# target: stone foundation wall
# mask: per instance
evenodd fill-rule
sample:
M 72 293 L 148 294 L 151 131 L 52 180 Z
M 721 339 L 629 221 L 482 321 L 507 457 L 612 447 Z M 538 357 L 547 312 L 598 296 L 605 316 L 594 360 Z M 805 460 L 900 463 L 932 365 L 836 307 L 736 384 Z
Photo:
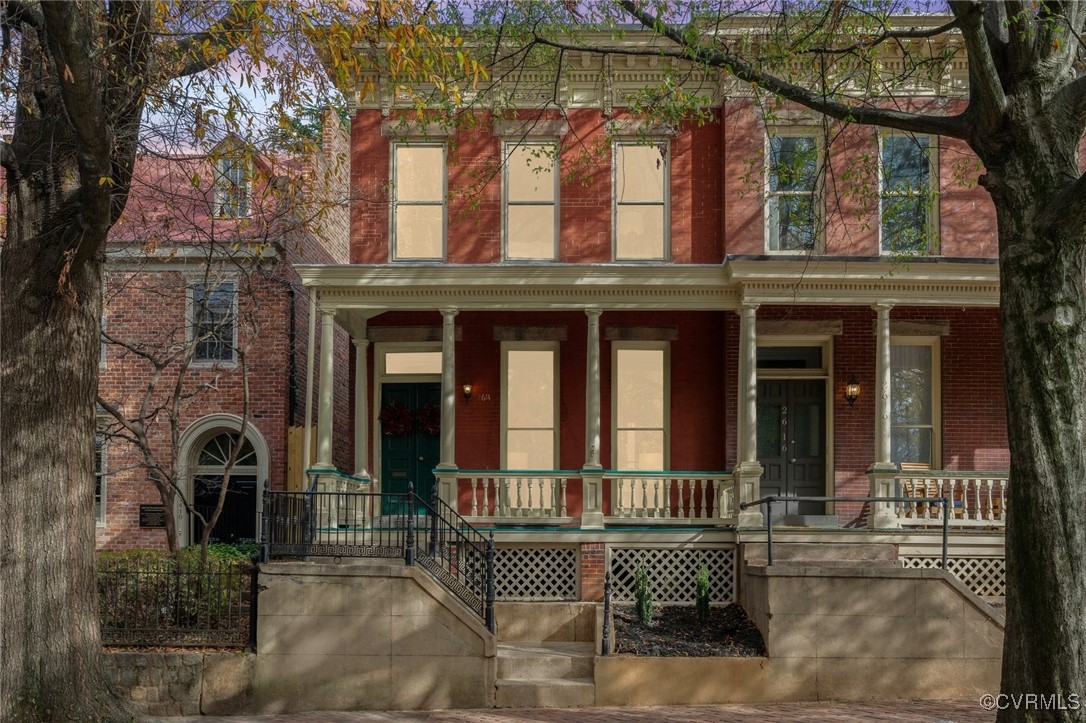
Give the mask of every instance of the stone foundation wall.
M 207 714 L 220 715 L 245 712 L 251 693 L 255 655 L 242 653 L 134 652 L 107 652 L 103 657 L 103 665 L 107 678 L 137 711 L 152 716 L 170 716 Z

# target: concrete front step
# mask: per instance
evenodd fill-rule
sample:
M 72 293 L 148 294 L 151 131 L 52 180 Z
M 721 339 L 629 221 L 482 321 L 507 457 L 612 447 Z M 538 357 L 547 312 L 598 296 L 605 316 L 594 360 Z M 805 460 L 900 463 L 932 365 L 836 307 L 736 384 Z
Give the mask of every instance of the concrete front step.
M 498 680 L 517 679 L 561 679 L 592 678 L 594 670 L 594 645 L 590 643 L 562 642 L 507 642 L 497 644 L 497 676 Z
M 897 552 L 894 545 L 874 543 L 813 543 L 775 542 L 773 546 L 774 563 L 817 563 L 821 565 L 837 563 L 863 563 L 868 566 L 873 565 L 897 566 Z M 764 565 L 767 558 L 766 542 L 749 542 L 742 545 L 744 560 L 749 564 Z
M 569 708 L 590 707 L 595 704 L 595 686 L 592 678 L 581 678 L 579 679 L 498 679 L 496 686 L 495 707 L 504 708 Z

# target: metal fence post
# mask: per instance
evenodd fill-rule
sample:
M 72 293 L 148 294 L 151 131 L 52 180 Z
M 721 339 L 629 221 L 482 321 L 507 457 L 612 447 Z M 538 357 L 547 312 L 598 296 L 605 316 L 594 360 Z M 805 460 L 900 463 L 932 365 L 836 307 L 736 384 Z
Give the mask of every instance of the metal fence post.
M 408 482 L 407 501 L 407 507 L 406 511 L 407 515 L 406 526 L 405 549 L 404 555 L 405 565 L 410 566 L 414 564 L 415 550 L 415 523 L 414 486 L 412 482 Z
M 494 608 L 496 595 L 495 586 L 495 551 L 494 532 L 490 531 L 486 546 L 486 577 L 485 620 L 487 629 L 492 633 L 496 633 L 496 625 Z
M 611 652 L 611 617 L 612 611 L 611 604 L 612 588 L 611 575 L 609 570 L 605 571 L 604 590 L 604 615 L 602 631 L 601 650 L 601 656 L 609 656 Z
M 941 569 L 947 571 L 948 539 L 948 531 L 950 510 L 948 506 L 950 499 L 945 496 L 941 498 L 943 511 L 941 565 Z
M 267 562 L 270 558 L 270 533 L 271 503 L 271 496 L 267 481 L 265 481 L 264 488 L 262 494 L 261 539 L 261 549 L 260 558 L 262 562 Z
M 248 646 L 251 651 L 256 652 L 257 636 L 258 607 L 259 585 L 259 574 L 260 570 L 259 565 L 261 555 L 258 553 L 254 553 L 251 558 L 250 577 L 249 635 Z
M 767 507 L 767 566 L 773 566 L 773 507 L 774 499 L 770 497 L 766 499 Z

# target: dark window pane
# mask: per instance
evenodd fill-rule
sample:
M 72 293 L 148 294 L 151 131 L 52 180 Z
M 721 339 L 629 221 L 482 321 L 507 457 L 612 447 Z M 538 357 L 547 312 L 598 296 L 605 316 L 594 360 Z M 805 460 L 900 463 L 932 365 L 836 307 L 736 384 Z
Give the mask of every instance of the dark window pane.
M 933 462 L 932 457 L 932 430 L 928 428 L 897 428 L 892 430 L 892 461 L 896 463 L 917 463 L 931 466 Z
M 814 191 L 817 170 L 817 146 L 814 136 L 773 136 L 770 142 L 771 159 L 770 160 L 770 192 L 789 191 Z
M 757 351 L 757 367 L 761 369 L 823 369 L 822 358 L 822 347 L 815 346 L 813 347 L 759 347 Z
M 194 320 L 193 336 L 196 342 L 195 361 L 233 361 L 235 327 L 233 311 L 235 286 L 231 281 L 217 285 L 209 293 L 207 284 L 198 283 L 193 285 L 192 299 Z
M 813 196 L 809 195 L 802 196 L 784 196 L 776 198 L 777 208 L 778 250 L 809 250 L 814 247 L 815 237 L 815 222 Z

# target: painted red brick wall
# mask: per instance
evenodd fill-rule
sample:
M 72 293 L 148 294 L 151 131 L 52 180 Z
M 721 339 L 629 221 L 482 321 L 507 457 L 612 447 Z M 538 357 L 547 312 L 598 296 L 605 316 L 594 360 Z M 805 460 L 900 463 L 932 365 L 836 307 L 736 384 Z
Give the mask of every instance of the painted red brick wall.
M 930 321 L 949 321 L 950 334 L 941 338 L 941 460 L 936 460 L 936 466 L 947 470 L 1007 470 L 1009 462 L 1003 383 L 1002 350 L 998 311 L 993 309 L 933 307 L 895 307 L 891 312 L 891 320 Z M 834 338 L 833 442 L 836 494 L 844 496 L 866 496 L 869 488 L 866 471 L 874 460 L 875 388 L 875 313 L 872 309 L 839 306 L 813 307 L 762 306 L 758 312 L 759 319 L 831 319 L 843 321 L 843 334 Z M 738 358 L 738 318 L 733 314 L 727 321 L 727 358 Z M 854 373 L 863 391 L 853 407 L 844 402 L 845 386 Z M 837 507 L 842 521 L 859 520 L 860 506 L 845 502 Z M 728 434 L 728 466 L 734 466 L 736 459 L 734 432 Z M 726 419 L 736 418 L 736 395 L 728 393 Z

